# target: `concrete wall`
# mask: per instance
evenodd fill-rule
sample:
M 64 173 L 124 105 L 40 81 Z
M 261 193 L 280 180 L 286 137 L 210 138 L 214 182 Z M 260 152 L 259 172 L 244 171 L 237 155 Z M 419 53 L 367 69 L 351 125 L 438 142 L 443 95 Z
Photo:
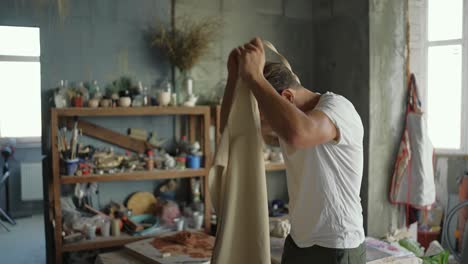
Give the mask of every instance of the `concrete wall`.
M 426 31 L 426 14 L 425 16 L 426 8 L 426 1 L 422 0 L 409 0 L 408 11 L 410 26 L 410 68 L 412 73 L 414 73 L 417 81 L 419 90 L 418 91 L 420 97 L 423 102 L 423 105 L 427 105 L 426 100 L 426 90 L 427 86 L 426 81 L 427 78 L 425 66 L 426 56 L 425 46 L 426 34 L 425 29 Z
M 405 16 L 406 12 L 404 0 L 370 0 L 369 5 L 369 27 L 370 79 L 369 146 L 369 176 L 368 197 L 369 201 L 368 214 L 368 234 L 372 236 L 382 236 L 398 226 L 398 208 L 389 203 L 388 194 L 394 161 L 401 136 L 405 107 L 405 97 L 406 91 L 405 78 Z

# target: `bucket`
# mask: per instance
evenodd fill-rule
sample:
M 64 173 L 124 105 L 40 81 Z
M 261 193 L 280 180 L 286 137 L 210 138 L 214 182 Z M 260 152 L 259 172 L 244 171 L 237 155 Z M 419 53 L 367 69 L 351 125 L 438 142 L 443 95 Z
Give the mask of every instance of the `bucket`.
M 72 160 L 67 160 L 65 161 L 66 165 L 66 171 L 68 176 L 74 176 L 78 168 L 79 159 L 74 159 Z
M 187 168 L 193 169 L 197 169 L 201 167 L 201 156 L 195 155 L 188 155 L 187 158 L 186 164 Z

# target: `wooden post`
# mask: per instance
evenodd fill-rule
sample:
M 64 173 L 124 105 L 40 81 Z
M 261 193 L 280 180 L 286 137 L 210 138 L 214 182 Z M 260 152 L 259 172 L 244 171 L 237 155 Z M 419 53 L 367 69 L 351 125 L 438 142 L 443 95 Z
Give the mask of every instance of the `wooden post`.
M 203 182 L 204 190 L 205 218 L 204 216 L 205 222 L 205 232 L 210 233 L 211 229 L 211 205 L 209 191 L 209 172 L 211 165 L 211 158 L 210 135 L 210 122 L 211 124 L 210 110 L 208 107 L 202 118 L 203 118 L 202 132 L 201 135 L 203 135 L 204 161 L 204 166 L 206 169 L 206 174 Z
M 221 121 L 221 106 L 217 105 L 214 109 L 215 109 L 215 143 L 217 147 L 220 141 L 221 135 L 220 131 Z
M 196 131 L 197 125 L 197 118 L 198 120 L 200 119 L 196 116 L 192 116 L 194 115 L 190 116 L 189 117 L 189 142 L 193 144 L 196 140 L 197 135 Z
M 61 190 L 60 176 L 59 167 L 59 157 L 57 145 L 58 116 L 55 108 L 51 109 L 51 144 L 52 166 L 53 193 L 54 217 L 54 221 L 53 223 L 55 232 L 54 236 L 55 248 L 55 264 L 62 264 L 62 216 L 60 200 Z

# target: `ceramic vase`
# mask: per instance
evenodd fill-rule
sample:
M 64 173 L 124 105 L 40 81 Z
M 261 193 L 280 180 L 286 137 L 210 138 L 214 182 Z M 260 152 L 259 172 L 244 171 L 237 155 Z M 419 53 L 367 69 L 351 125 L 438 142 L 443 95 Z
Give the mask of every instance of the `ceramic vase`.
M 167 106 L 171 101 L 171 94 L 172 93 L 163 91 L 159 93 L 157 98 L 159 106 Z
M 94 99 L 90 99 L 88 102 L 88 106 L 92 108 L 96 108 L 99 107 L 99 99 L 93 98 Z
M 100 102 L 100 106 L 103 107 L 110 107 L 112 104 L 112 100 L 110 99 L 102 99 Z
M 119 100 L 119 106 L 122 107 L 129 107 L 131 104 L 131 98 L 126 96 L 124 97 L 120 97 Z

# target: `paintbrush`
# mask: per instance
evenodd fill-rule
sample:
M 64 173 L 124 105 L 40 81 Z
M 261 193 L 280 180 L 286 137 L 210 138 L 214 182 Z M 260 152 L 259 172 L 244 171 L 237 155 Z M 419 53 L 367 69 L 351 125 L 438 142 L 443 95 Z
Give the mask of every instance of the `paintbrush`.
M 69 146 L 68 148 L 66 137 L 66 133 L 67 129 L 68 128 L 64 127 L 62 129 L 62 138 L 64 145 L 65 150 L 68 150 Z
M 57 137 L 57 146 L 59 153 L 60 158 L 62 159 L 64 158 L 63 155 L 64 148 L 63 144 L 60 130 L 58 130 Z
M 57 146 L 59 151 L 61 152 L 63 149 L 63 143 L 62 145 L 60 130 L 58 130 L 57 137 Z
M 76 152 L 78 137 L 78 127 L 77 129 L 78 124 L 77 120 L 75 117 L 75 121 L 72 133 L 72 136 L 70 144 L 71 154 L 71 158 L 72 160 L 76 158 Z
M 59 141 L 61 145 L 62 155 L 64 159 L 69 158 L 68 153 L 68 148 L 66 136 L 66 128 L 63 128 L 58 131 L 58 133 Z

